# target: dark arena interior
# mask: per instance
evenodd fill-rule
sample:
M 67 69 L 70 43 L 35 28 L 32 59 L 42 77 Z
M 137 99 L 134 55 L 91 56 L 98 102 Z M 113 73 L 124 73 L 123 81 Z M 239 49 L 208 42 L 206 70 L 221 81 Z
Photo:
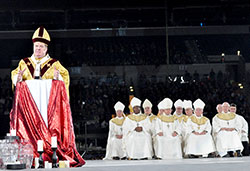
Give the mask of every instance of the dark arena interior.
M 0 0 L 0 121 L 0 136 L 2 140 L 10 130 L 10 113 L 13 107 L 16 89 L 12 82 L 11 73 L 18 65 L 20 60 L 33 54 L 32 36 L 35 30 L 42 25 L 48 31 L 51 41 L 48 47 L 48 52 L 51 57 L 59 61 L 69 72 L 70 79 L 69 90 L 69 100 L 73 122 L 76 149 L 86 162 L 84 170 L 106 170 L 113 169 L 126 170 L 130 168 L 136 170 L 150 170 L 154 169 L 163 170 L 209 170 L 216 169 L 225 170 L 246 169 L 250 167 L 248 131 L 247 140 L 245 140 L 243 157 L 222 158 L 215 150 L 213 157 L 209 158 L 200 155 L 195 159 L 183 153 L 182 159 L 161 160 L 156 155 L 152 155 L 152 159 L 140 160 L 126 155 L 125 160 L 116 161 L 115 155 L 110 161 L 104 160 L 106 152 L 110 124 L 110 120 L 116 117 L 115 104 L 119 101 L 125 105 L 124 116 L 133 115 L 129 106 L 132 98 L 137 97 L 142 101 L 141 105 L 142 113 L 144 112 L 142 104 L 146 98 L 152 103 L 152 114 L 158 115 L 158 104 L 165 98 L 169 98 L 175 103 L 178 99 L 195 101 L 200 98 L 205 104 L 203 115 L 209 119 L 213 131 L 214 130 L 213 119 L 217 113 L 217 105 L 226 102 L 237 106 L 237 114 L 242 116 L 249 125 L 250 121 L 250 0 L 146 0 L 142 1 L 122 0 L 117 1 L 113 0 L 45 0 L 41 1 L 27 0 Z M 173 104 L 172 114 L 176 111 Z

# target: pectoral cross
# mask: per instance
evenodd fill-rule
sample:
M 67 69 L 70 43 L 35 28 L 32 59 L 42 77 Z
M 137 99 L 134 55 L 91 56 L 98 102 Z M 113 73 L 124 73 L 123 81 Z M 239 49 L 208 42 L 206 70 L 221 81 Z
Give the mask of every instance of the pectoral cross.
M 139 123 L 137 121 L 137 127 L 139 127 Z
M 167 124 L 168 129 L 169 128 L 169 124 Z
M 198 129 L 200 129 L 200 126 L 198 126 Z
M 229 122 L 226 123 L 229 125 Z

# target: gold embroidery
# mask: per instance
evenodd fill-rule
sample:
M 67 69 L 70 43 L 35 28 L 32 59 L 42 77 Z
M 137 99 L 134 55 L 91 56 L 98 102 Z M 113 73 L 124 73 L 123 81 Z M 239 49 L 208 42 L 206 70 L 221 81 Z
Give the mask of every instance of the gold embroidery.
M 139 122 L 146 119 L 148 117 L 144 114 L 140 115 L 134 115 L 132 114 L 128 116 L 128 118 L 134 121 Z
M 170 122 L 174 122 L 176 120 L 174 116 L 173 115 L 167 116 L 165 115 L 161 115 L 157 117 L 161 120 L 161 121 L 169 123 Z
M 149 117 L 149 118 L 151 122 L 155 119 L 156 119 L 157 116 L 153 114 L 150 116 Z
M 224 114 L 226 113 L 218 113 L 217 116 L 218 118 L 224 120 L 228 120 L 226 121 L 234 119 L 236 116 L 234 113 Z
M 32 64 L 29 62 L 26 64 L 29 66 Z
M 123 117 L 123 119 L 114 118 L 110 120 L 113 122 L 113 123 L 119 126 L 122 126 L 125 119 L 125 117 Z
M 60 73 L 60 74 L 62 77 L 66 87 L 68 95 L 69 95 L 69 89 L 68 91 L 70 81 L 69 78 L 69 74 L 67 70 L 61 65 L 59 61 L 57 61 L 52 65 L 59 69 Z M 14 76 L 21 70 L 22 70 L 27 67 L 27 65 L 24 60 L 21 60 L 19 63 L 17 68 L 11 72 L 11 77 L 13 81 Z M 46 72 L 42 77 L 42 79 L 53 79 L 54 75 L 54 67 L 49 67 L 49 68 Z M 32 80 L 33 78 L 33 77 L 29 71 L 30 70 L 26 69 L 23 76 L 23 80 Z M 51 58 L 45 62 L 41 64 L 41 68 L 42 68 L 53 58 Z M 35 69 L 35 65 L 31 59 L 30 57 L 29 59 L 32 66 L 33 65 Z M 14 88 L 14 86 L 12 83 L 12 87 Z
M 180 116 L 174 115 L 175 120 L 178 120 L 180 122 L 184 120 L 185 115 Z
M 190 116 L 184 115 L 183 121 L 186 123 L 189 117 Z
M 48 62 L 47 67 L 51 67 L 51 64 L 49 63 Z
M 190 117 L 192 122 L 197 124 L 198 125 L 204 125 L 207 121 L 209 119 L 203 116 L 200 118 L 195 117 L 197 116 L 192 116 Z

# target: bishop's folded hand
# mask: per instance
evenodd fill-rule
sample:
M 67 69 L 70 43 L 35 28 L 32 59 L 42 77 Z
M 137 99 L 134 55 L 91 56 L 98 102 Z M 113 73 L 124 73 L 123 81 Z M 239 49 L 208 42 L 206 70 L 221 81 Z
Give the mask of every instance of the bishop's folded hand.
M 122 139 L 123 135 L 116 135 L 117 140 L 118 139 Z
M 136 127 L 135 130 L 137 132 L 142 132 L 143 128 L 141 127 Z
M 163 132 L 160 132 L 156 135 L 163 136 Z

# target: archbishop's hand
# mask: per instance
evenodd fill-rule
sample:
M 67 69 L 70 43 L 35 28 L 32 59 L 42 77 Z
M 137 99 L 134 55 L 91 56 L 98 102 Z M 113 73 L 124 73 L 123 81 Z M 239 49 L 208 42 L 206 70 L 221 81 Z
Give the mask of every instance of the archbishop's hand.
M 26 69 L 25 67 L 23 70 L 21 70 L 18 72 L 17 81 L 18 82 L 22 81 L 22 79 L 24 72 Z
M 56 67 L 54 67 L 54 78 L 55 80 L 59 80 L 59 70 L 56 69 Z

